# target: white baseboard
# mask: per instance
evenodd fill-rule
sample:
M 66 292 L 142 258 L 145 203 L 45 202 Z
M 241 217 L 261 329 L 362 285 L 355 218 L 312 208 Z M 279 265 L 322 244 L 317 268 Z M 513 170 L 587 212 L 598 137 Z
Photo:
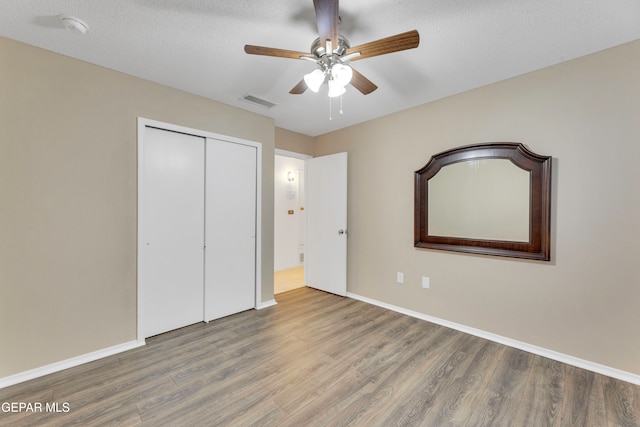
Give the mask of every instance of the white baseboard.
M 275 299 L 273 299 L 271 300 L 259 303 L 256 307 L 257 310 L 259 310 L 273 306 L 277 305 L 277 303 Z
M 488 332 L 452 322 L 396 306 L 348 292 L 347 297 L 371 304 L 413 317 L 479 337 L 551 359 L 630 383 L 640 385 L 640 375 L 634 374 L 578 358 L 522 342 Z
M 137 340 L 117 345 L 54 363 L 6 377 L 0 379 L 0 389 L 16 384 L 46 375 L 93 361 L 145 345 L 144 341 L 140 342 Z
M 0 389 L 36 378 L 93 361 L 109 356 L 145 345 L 145 339 L 132 341 L 82 355 L 65 360 L 40 367 L 6 377 L 0 379 Z M 258 310 L 277 305 L 275 299 L 260 303 L 256 308 Z
M 640 375 L 634 374 L 536 346 L 477 329 L 438 318 L 389 304 L 348 292 L 347 297 L 387 309 L 416 318 L 443 326 L 538 355 L 607 376 L 634 384 L 640 385 Z M 83 364 L 145 345 L 144 341 L 136 340 L 121 344 L 23 372 L 0 379 L 0 389 L 49 374 Z M 259 310 L 276 305 L 277 301 L 273 299 L 261 303 L 255 308 Z

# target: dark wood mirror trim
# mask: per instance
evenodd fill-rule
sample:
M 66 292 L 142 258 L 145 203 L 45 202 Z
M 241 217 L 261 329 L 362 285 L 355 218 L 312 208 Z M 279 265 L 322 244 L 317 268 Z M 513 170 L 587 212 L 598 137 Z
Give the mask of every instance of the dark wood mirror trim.
M 551 157 L 538 155 L 528 150 L 522 143 L 483 143 L 456 148 L 434 155 L 424 167 L 415 172 L 415 182 L 414 247 L 519 258 L 550 261 L 551 171 Z M 517 166 L 531 173 L 530 194 L 530 242 L 518 242 L 494 240 L 483 240 L 429 235 L 428 224 L 428 181 L 444 166 L 454 163 L 479 159 L 508 159 Z

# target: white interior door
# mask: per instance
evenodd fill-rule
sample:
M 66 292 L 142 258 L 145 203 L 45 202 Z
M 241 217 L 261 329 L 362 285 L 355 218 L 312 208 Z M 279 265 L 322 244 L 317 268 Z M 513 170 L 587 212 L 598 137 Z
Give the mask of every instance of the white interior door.
M 346 282 L 347 278 L 347 153 L 339 153 L 332 155 L 319 157 L 307 160 L 305 168 L 305 192 L 306 204 L 305 213 L 307 221 L 306 231 L 305 284 L 318 289 L 340 295 L 345 297 L 347 290 Z
M 142 329 L 144 338 L 198 322 L 203 320 L 203 276 L 204 260 L 203 255 L 204 233 L 204 138 L 175 132 L 146 127 L 144 131 L 142 169 L 142 185 L 144 189 L 142 201 L 142 230 L 140 276 Z
M 257 151 L 256 147 L 212 139 L 207 139 L 206 154 L 206 187 L 205 258 L 205 321 L 211 320 L 256 307 L 255 306 L 256 258 L 256 174 Z

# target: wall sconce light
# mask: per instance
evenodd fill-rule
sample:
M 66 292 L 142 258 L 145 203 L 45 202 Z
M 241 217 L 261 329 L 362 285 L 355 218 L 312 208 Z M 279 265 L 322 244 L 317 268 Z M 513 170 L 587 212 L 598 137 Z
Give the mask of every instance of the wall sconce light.
M 289 182 L 293 182 L 295 179 L 295 175 L 293 171 L 288 171 L 287 174 L 287 179 Z

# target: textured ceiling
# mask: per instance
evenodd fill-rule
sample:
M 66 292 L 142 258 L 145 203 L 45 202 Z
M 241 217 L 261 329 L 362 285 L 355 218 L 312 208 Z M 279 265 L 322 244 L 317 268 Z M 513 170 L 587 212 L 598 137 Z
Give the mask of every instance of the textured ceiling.
M 343 0 L 340 4 L 341 34 L 357 45 L 414 29 L 420 31 L 421 41 L 419 48 L 354 62 L 354 67 L 380 87 L 367 97 L 349 86 L 342 100 L 344 114 L 339 115 L 340 97 L 333 100 L 331 121 L 329 117 L 330 103 L 326 93 L 295 95 L 287 93 L 315 64 L 306 61 L 247 55 L 242 49 L 246 43 L 307 52 L 317 33 L 312 0 L 4 0 L 0 3 L 0 35 L 183 90 L 274 118 L 276 126 L 314 136 L 398 111 L 637 39 L 640 35 L 640 0 Z M 87 22 L 90 31 L 84 35 L 65 30 L 57 17 L 61 14 L 73 15 Z M 276 104 L 272 109 L 267 109 L 239 100 L 248 93 Z

